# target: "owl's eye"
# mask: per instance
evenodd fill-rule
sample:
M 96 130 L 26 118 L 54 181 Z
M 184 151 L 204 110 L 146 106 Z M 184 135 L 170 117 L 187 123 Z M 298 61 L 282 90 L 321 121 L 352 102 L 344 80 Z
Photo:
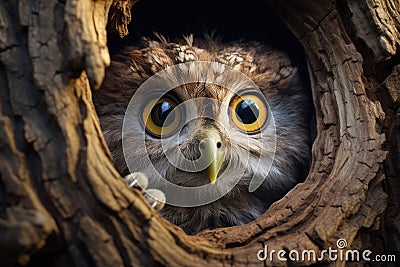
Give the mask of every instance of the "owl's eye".
M 179 108 L 176 108 L 178 104 L 174 99 L 168 97 L 164 97 L 157 100 L 150 101 L 145 107 L 142 114 L 142 119 L 145 125 L 147 132 L 158 138 L 162 136 L 166 136 L 170 135 L 176 131 L 180 123 L 181 119 L 181 113 Z
M 232 112 L 231 116 L 234 123 L 238 128 L 248 133 L 255 133 L 266 123 L 268 115 L 266 104 L 261 97 L 255 94 L 246 94 L 236 98 L 232 104 Z

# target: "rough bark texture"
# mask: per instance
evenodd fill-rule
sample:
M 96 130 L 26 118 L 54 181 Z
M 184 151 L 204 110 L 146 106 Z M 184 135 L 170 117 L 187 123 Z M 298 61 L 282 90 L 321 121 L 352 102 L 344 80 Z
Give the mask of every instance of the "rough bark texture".
M 257 257 L 257 252 L 267 244 L 269 248 L 291 250 L 336 248 L 336 239 L 345 238 L 350 249 L 369 249 L 376 253 L 392 254 L 400 252 L 400 106 L 400 4 L 397 0 L 353 1 L 272 0 L 268 2 L 303 45 L 307 57 L 316 113 L 316 136 L 313 148 L 313 162 L 307 179 L 269 209 L 262 217 L 246 226 L 205 231 L 197 236 L 188 236 L 181 230 L 166 221 L 150 208 L 139 192 L 130 191 L 113 168 L 91 100 L 91 91 L 101 84 L 109 58 L 106 42 L 106 31 L 114 31 L 125 37 L 134 0 L 66 0 L 13 1 L 1 0 L 0 5 L 0 256 L 2 265 L 44 264 L 54 266 L 179 266 L 265 265 Z M 326 263 L 344 267 L 344 262 Z M 288 265 L 275 259 L 275 265 Z M 313 262 L 298 262 L 294 264 L 313 264 Z

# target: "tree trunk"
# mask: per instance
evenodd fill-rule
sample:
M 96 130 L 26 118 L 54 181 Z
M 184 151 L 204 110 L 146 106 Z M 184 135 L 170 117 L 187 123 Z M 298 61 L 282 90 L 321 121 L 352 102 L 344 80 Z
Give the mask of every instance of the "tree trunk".
M 316 137 L 312 148 L 313 158 L 311 169 L 305 182 L 298 185 L 281 200 L 273 204 L 261 218 L 247 225 L 206 231 L 194 236 L 186 236 L 182 230 L 166 221 L 149 206 L 139 192 L 130 190 L 112 166 L 110 155 L 101 133 L 97 116 L 92 104 L 91 92 L 100 86 L 110 60 L 107 47 L 107 32 L 117 32 L 121 37 L 127 35 L 135 0 L 39 0 L 1 1 L 0 6 L 0 259 L 2 265 L 95 266 L 188 266 L 265 265 L 256 255 L 266 244 L 269 249 L 291 251 L 315 250 L 317 254 L 330 247 L 337 250 L 337 239 L 347 240 L 347 249 L 371 250 L 374 254 L 395 254 L 399 262 L 400 240 L 400 106 L 400 3 L 396 0 L 353 1 L 271 0 L 267 2 L 304 47 L 308 63 L 316 116 Z M 331 262 L 326 256 L 323 262 L 328 265 L 344 266 L 344 261 Z M 275 257 L 265 264 L 289 265 Z M 312 260 L 293 262 L 300 265 L 317 263 Z

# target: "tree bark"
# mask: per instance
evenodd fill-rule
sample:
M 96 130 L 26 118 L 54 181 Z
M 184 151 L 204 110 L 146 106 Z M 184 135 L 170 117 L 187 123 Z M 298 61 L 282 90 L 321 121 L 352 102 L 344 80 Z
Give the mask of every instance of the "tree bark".
M 397 0 L 353 1 L 269 0 L 269 4 L 305 48 L 316 114 L 316 137 L 312 148 L 313 160 L 307 180 L 298 185 L 281 200 L 273 204 L 262 217 L 247 225 L 206 231 L 194 236 L 186 236 L 182 230 L 166 221 L 150 207 L 139 192 L 130 190 L 112 166 L 110 154 L 102 136 L 98 120 L 91 99 L 91 91 L 99 87 L 104 76 L 104 70 L 110 61 L 107 46 L 107 31 L 127 35 L 135 0 L 66 0 L 13 1 L 1 0 L 0 5 L 0 259 L 5 266 L 45 264 L 51 266 L 182 266 L 265 265 L 257 259 L 257 252 L 266 245 L 272 250 L 313 250 L 320 252 L 328 247 L 337 248 L 336 240 L 344 238 L 349 249 L 370 249 L 376 254 L 395 254 L 400 261 L 400 105 L 400 4 Z M 331 262 L 325 257 L 325 265 L 344 266 L 344 261 Z M 267 260 L 266 264 L 289 265 L 275 257 L 272 262 Z M 294 265 L 312 265 L 315 261 L 293 262 Z

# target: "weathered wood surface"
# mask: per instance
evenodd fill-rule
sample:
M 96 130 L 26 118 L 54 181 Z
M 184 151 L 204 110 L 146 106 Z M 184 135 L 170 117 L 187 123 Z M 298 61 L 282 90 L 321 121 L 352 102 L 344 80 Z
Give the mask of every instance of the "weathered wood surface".
M 0 256 L 3 265 L 44 263 L 61 266 L 148 266 L 152 265 L 181 266 L 264 265 L 257 258 L 257 252 L 267 244 L 269 248 L 291 250 L 335 248 L 337 239 L 345 238 L 351 248 L 374 248 L 377 253 L 399 252 L 400 160 L 399 114 L 400 76 L 399 48 L 400 42 L 400 3 L 395 0 L 355 1 L 295 1 L 268 1 L 304 47 L 308 62 L 316 114 L 316 137 L 313 147 L 313 162 L 307 180 L 270 208 L 262 217 L 246 226 L 205 231 L 197 236 L 186 236 L 181 230 L 167 222 L 151 209 L 138 192 L 131 192 L 113 168 L 91 101 L 91 92 L 100 86 L 109 58 L 106 42 L 106 30 L 126 35 L 131 16 L 130 9 L 135 1 L 39 0 L 3 1 L 0 5 Z M 274 260 L 277 265 L 288 264 Z

